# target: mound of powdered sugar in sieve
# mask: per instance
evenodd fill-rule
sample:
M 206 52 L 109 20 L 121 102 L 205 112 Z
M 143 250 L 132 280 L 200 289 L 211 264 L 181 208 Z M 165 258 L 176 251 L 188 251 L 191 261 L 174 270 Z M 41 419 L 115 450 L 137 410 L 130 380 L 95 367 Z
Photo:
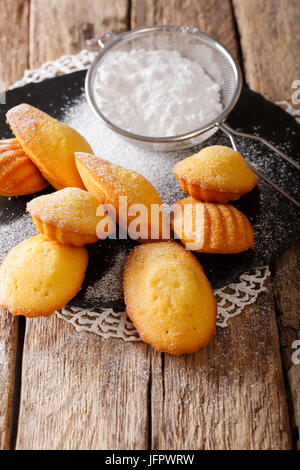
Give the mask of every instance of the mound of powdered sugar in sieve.
M 183 134 L 199 128 L 216 118 L 224 110 L 221 102 L 220 87 L 204 70 L 196 61 L 183 57 L 177 50 L 154 50 L 134 49 L 130 51 L 114 51 L 109 54 L 101 61 L 95 74 L 94 93 L 97 104 L 106 118 L 119 127 L 135 134 L 154 137 L 165 137 Z

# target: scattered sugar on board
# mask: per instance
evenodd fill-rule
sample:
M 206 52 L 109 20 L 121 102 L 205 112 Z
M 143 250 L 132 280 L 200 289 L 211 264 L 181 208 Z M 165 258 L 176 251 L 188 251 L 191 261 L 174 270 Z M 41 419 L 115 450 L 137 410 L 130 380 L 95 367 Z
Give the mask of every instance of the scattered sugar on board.
M 111 53 L 100 63 L 95 75 L 94 89 L 96 101 L 104 116 L 117 126 L 130 132 L 145 136 L 164 137 L 182 134 L 198 128 L 215 119 L 223 110 L 220 93 L 220 86 L 209 77 L 197 62 L 184 57 L 177 50 L 154 50 L 134 49 L 130 51 L 116 51 Z
M 36 234 L 36 230 L 30 216 L 26 212 L 20 217 L 14 219 L 13 224 L 9 223 L 5 224 L 0 224 L 1 253 L 5 254 L 18 243 L 21 241 L 15 241 L 15 238 L 19 238 L 22 233 L 22 241 Z
M 88 286 L 86 292 L 86 298 L 94 298 L 96 299 L 99 295 L 99 291 L 101 291 L 101 297 L 103 302 L 116 301 L 123 297 L 123 273 L 125 262 L 130 251 L 125 248 L 118 252 L 110 266 L 101 279 L 93 284 Z

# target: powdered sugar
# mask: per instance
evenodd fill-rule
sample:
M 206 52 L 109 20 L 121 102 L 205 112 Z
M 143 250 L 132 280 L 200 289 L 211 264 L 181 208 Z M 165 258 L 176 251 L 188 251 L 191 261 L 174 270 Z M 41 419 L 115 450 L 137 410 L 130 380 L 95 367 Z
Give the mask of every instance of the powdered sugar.
M 36 231 L 33 223 L 29 215 L 25 213 L 20 217 L 14 219 L 13 228 L 11 223 L 0 223 L 0 229 L 1 251 L 4 255 L 19 242 L 15 240 L 20 237 L 24 240 L 36 234 Z
M 86 292 L 86 299 L 96 299 L 99 295 L 99 291 L 101 291 L 101 297 L 103 302 L 113 302 L 119 300 L 123 295 L 123 272 L 126 259 L 130 251 L 130 248 L 123 247 L 116 255 L 114 259 L 114 263 L 111 264 L 103 276 L 97 281 L 93 284 L 88 286 Z
M 220 94 L 220 86 L 209 77 L 197 62 L 183 57 L 177 50 L 155 50 L 133 49 L 129 52 L 125 51 L 116 51 L 109 54 L 105 60 L 101 62 L 96 72 L 94 87 L 96 101 L 104 116 L 117 126 L 130 132 L 146 136 L 159 137 L 164 137 L 182 134 L 194 130 L 215 119 L 223 110 Z

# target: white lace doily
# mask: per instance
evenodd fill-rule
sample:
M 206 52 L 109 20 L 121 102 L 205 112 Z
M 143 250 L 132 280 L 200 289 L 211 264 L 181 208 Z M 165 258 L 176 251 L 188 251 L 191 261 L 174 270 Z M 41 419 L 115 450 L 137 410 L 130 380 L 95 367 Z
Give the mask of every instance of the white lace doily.
M 140 341 L 138 334 L 133 325 L 128 318 L 125 312 L 114 312 L 112 308 L 98 309 L 86 309 L 71 307 L 66 307 L 60 311 L 56 312 L 57 316 L 63 320 L 73 325 L 77 331 L 85 330 L 96 334 L 104 338 L 120 338 L 126 341 Z M 218 308 L 217 325 L 222 328 L 228 327 L 227 323 L 229 319 L 241 314 L 245 306 L 254 303 L 260 293 L 266 290 L 265 283 L 266 278 L 270 275 L 269 266 L 256 268 L 247 273 L 242 274 L 236 282 L 216 291 L 215 292 L 218 302 Z M 32 70 L 26 70 L 22 79 L 17 82 L 9 88 L 12 89 L 26 84 L 32 82 L 39 82 L 48 78 L 86 68 L 90 65 L 94 58 L 96 53 L 86 50 L 82 50 L 78 55 L 66 55 L 54 61 L 44 63 L 40 68 Z M 287 101 L 282 101 L 277 103 L 296 118 L 300 124 L 300 110 L 295 110 Z

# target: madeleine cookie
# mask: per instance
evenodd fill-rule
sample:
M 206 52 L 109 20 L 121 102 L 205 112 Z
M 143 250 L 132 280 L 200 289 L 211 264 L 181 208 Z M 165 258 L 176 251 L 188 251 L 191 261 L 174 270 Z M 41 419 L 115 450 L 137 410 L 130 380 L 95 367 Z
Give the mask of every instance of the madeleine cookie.
M 208 344 L 216 330 L 216 300 L 209 282 L 196 258 L 179 244 L 174 242 L 162 242 L 154 244 L 147 244 L 134 248 L 127 259 L 124 276 L 124 293 L 127 312 L 143 340 L 151 345 L 157 350 L 177 355 L 194 352 Z
M 43 235 L 39 234 L 24 241 L 9 251 L 0 267 L 0 307 L 8 310 L 14 315 L 24 315 L 28 317 L 45 316 L 51 315 L 55 310 L 63 308 L 69 300 L 73 298 L 81 288 L 88 262 L 88 254 L 85 248 L 77 248 L 69 246 L 64 246 L 54 241 L 49 240 Z
M 91 148 L 84 138 L 77 132 L 66 124 L 58 121 L 36 108 L 27 104 L 23 103 L 9 110 L 6 116 L 11 128 L 23 149 L 27 155 L 39 169 L 43 175 L 55 189 L 61 189 L 65 187 L 74 187 L 85 188 L 76 167 L 74 159 L 74 151 L 92 152 Z
M 48 182 L 43 177 L 38 169 L 27 156 L 16 139 L 10 139 L 0 140 L 0 196 L 17 196 L 21 195 L 32 194 L 41 190 L 48 186 Z
M 78 170 L 87 189 L 102 203 L 110 205 L 114 210 L 118 223 L 128 232 L 131 237 L 141 242 L 148 242 L 157 241 L 170 238 L 170 228 L 164 213 L 161 200 L 156 190 L 150 182 L 137 172 L 122 167 L 100 158 L 96 156 L 85 153 L 76 153 L 75 158 Z
M 72 187 L 60 190 L 50 194 L 41 196 L 34 199 L 27 204 L 27 210 L 32 217 L 36 227 L 39 232 L 44 234 L 50 239 L 56 240 L 62 244 L 78 246 L 97 242 L 99 238 L 103 239 L 115 230 L 115 223 L 108 215 L 104 215 L 104 209 L 102 216 L 98 215 L 99 211 L 99 202 L 92 194 L 79 188 Z M 106 221 L 102 220 L 105 216 Z
M 200 152 L 185 159 L 177 164 L 174 169 L 174 175 L 179 182 L 182 190 L 197 199 L 208 202 L 212 201 L 221 202 L 226 202 L 236 200 L 253 189 L 257 185 L 258 181 L 256 176 L 248 166 L 241 154 L 228 147 L 216 145 L 202 149 Z
M 233 254 L 242 252 L 254 247 L 254 233 L 250 223 L 246 216 L 230 204 L 200 202 L 192 197 L 188 197 L 178 202 L 177 203 L 171 216 L 171 223 L 174 231 L 188 249 L 199 252 L 210 253 L 214 253 Z

